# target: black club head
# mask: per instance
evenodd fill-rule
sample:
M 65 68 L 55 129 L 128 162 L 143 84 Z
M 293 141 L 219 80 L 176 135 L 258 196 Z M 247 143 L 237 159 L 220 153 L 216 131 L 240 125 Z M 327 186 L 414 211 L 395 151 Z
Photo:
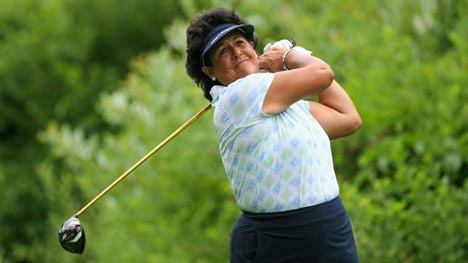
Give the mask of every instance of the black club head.
M 60 229 L 58 234 L 60 243 L 63 248 L 67 251 L 73 253 L 81 254 L 84 250 L 86 241 L 84 229 L 80 226 L 82 225 L 76 216 L 74 216 L 64 222 Z

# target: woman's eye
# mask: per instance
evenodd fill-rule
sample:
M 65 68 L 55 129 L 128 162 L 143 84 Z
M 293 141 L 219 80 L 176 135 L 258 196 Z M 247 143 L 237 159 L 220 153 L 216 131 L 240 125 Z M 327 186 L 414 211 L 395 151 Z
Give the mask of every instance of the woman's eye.
M 226 51 L 226 48 L 222 48 L 221 50 L 220 48 L 219 55 L 223 55 Z

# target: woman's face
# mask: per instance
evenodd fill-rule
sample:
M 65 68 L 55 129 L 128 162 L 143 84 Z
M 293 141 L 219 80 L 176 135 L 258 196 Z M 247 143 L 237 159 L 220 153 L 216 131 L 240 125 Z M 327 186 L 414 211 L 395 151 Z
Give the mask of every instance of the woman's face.
M 210 51 L 209 55 L 213 66 L 203 66 L 202 71 L 210 77 L 214 77 L 222 84 L 226 86 L 238 79 L 259 71 L 259 63 L 256 52 L 251 44 L 240 31 L 234 31 L 221 39 Z

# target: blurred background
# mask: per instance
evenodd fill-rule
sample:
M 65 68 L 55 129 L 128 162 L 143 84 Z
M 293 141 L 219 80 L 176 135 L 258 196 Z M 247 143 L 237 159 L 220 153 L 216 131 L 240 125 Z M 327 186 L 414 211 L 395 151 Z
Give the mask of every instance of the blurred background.
M 198 12 L 213 7 L 233 8 L 255 26 L 259 39 L 258 52 L 268 42 L 290 37 L 332 65 L 338 80 L 353 99 L 363 118 L 363 126 L 356 134 L 333 142 L 334 160 L 342 196 L 352 221 L 362 262 L 468 262 L 468 9 L 466 0 L 376 1 L 331 0 L 327 1 L 243 0 L 164 1 L 150 0 L 0 0 L 0 262 L 228 262 L 230 229 L 240 212 L 236 207 L 219 157 L 211 111 L 115 188 L 80 218 L 87 235 L 87 246 L 82 256 L 67 253 L 59 245 L 56 235 L 61 224 L 207 102 L 185 72 L 185 27 Z

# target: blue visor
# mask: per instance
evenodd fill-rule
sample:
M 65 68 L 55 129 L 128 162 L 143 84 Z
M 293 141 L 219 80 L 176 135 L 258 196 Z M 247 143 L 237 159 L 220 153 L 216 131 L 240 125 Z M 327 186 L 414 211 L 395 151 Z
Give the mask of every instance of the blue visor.
M 249 39 L 253 38 L 253 34 L 254 28 L 251 24 L 243 24 L 225 23 L 227 24 L 222 24 L 215 27 L 205 38 L 202 45 L 203 49 L 200 58 L 203 65 L 206 65 L 205 61 L 205 57 L 209 50 L 223 37 L 229 33 L 236 29 L 240 31 Z

